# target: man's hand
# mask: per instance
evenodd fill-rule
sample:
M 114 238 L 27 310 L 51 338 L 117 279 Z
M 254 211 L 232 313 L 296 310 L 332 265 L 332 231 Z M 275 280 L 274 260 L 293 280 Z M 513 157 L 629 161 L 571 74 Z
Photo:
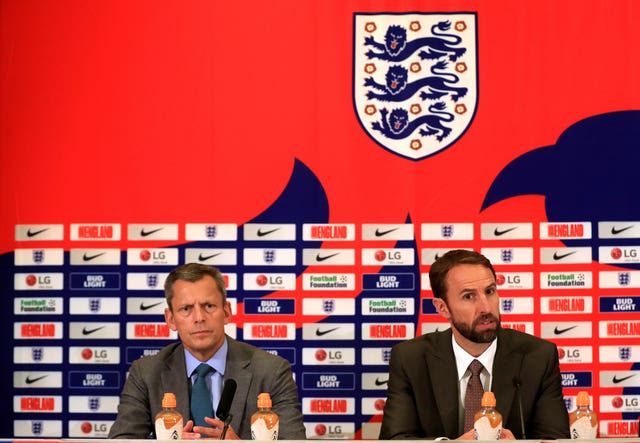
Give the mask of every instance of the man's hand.
M 194 426 L 193 421 L 189 420 L 183 429 L 183 439 L 214 439 L 219 440 L 221 436 L 224 424 L 221 420 L 205 416 L 204 421 L 213 427 L 198 426 Z M 229 426 L 225 436 L 225 440 L 241 440 L 235 432 L 231 426 Z

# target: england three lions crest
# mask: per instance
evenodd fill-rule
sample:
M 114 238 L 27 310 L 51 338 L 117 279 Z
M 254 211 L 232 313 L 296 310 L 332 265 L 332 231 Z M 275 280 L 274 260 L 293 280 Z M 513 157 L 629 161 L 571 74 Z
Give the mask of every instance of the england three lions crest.
M 464 134 L 474 117 L 478 99 L 477 82 L 477 33 L 475 13 L 457 13 L 363 14 L 355 13 L 354 18 L 354 61 L 353 90 L 355 111 L 364 130 L 381 146 L 403 157 L 415 160 L 424 159 L 450 146 Z

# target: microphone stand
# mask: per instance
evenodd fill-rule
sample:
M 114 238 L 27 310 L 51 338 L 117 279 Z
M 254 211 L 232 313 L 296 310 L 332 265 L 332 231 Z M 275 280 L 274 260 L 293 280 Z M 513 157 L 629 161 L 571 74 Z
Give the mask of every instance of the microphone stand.
M 228 429 L 232 418 L 232 414 L 230 412 L 223 422 L 224 424 L 222 432 L 220 438 L 220 440 L 224 440 Z

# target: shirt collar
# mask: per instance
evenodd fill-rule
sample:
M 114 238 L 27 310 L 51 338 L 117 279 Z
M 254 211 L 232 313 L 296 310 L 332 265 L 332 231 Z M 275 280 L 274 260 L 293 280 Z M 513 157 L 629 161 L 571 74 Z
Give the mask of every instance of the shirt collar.
M 187 378 L 191 376 L 198 365 L 202 363 L 207 363 L 217 372 L 222 376 L 224 376 L 228 349 L 228 343 L 225 335 L 224 342 L 218 350 L 208 361 L 202 362 L 195 358 L 185 347 L 184 351 L 185 355 Z

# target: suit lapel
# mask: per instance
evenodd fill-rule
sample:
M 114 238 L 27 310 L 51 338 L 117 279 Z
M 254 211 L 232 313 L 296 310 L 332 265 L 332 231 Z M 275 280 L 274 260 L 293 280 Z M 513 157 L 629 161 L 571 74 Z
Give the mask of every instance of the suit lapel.
M 497 408 L 501 413 L 506 424 L 512 409 L 515 394 L 514 377 L 519 376 L 523 357 L 522 353 L 518 350 L 517 345 L 513 342 L 508 334 L 502 329 L 498 335 L 498 344 L 494 360 L 492 386 L 491 388 L 494 393 L 496 398 Z
M 257 399 L 248 399 L 249 386 L 251 385 L 252 375 L 247 368 L 250 362 L 250 358 L 242 353 L 238 351 L 235 341 L 229 337 L 227 339 L 229 348 L 227 358 L 225 373 L 225 381 L 227 378 L 227 374 L 233 374 L 232 378 L 236 381 L 237 385 L 236 392 L 231 405 L 230 412 L 232 415 L 231 425 L 239 434 L 244 412 L 247 402 L 257 402 Z
M 427 359 L 427 355 L 423 356 L 429 369 L 429 373 L 432 380 L 433 392 L 444 429 L 446 435 L 459 435 L 458 415 L 459 415 L 458 409 L 459 399 L 457 370 L 451 342 L 452 338 L 452 333 L 450 328 L 437 336 L 435 346 L 431 355 Z M 431 405 L 427 410 L 431 409 Z

